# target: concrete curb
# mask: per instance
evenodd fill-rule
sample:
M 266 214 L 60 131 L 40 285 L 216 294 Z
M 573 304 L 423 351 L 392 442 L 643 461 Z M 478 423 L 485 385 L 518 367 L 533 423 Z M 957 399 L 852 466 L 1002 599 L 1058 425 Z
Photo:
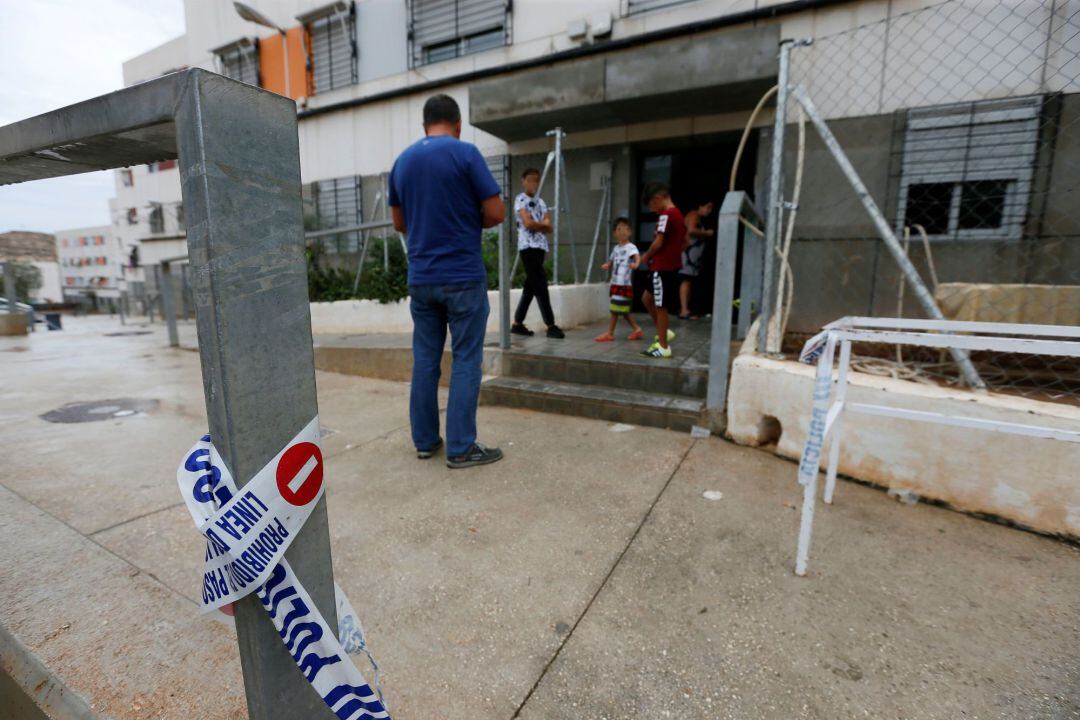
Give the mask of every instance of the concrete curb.
M 46 716 L 55 720 L 105 720 L 92 711 L 90 703 L 81 695 L 69 688 L 14 636 L 0 624 L 0 672 L 7 676 Z M 9 699 L 0 695 L 4 705 L 18 707 Z

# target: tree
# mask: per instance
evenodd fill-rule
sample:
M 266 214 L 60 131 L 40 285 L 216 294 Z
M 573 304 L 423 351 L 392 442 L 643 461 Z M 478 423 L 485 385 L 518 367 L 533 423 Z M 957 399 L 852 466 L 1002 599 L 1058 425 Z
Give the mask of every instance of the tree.
M 32 291 L 41 287 L 42 283 L 42 278 L 41 273 L 38 267 L 30 263 L 14 262 L 9 261 L 13 267 L 15 279 L 15 292 L 17 301 L 29 303 L 30 295 Z

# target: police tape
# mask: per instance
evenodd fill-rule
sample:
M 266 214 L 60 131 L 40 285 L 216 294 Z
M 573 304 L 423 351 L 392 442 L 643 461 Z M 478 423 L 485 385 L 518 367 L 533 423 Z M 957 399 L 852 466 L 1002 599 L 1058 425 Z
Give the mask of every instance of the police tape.
M 380 697 L 374 693 L 348 655 L 368 651 L 360 622 L 343 592 L 335 584 L 336 604 L 339 611 L 338 633 L 333 632 L 283 555 L 323 494 L 323 463 L 319 444 L 319 425 L 317 415 L 240 490 L 207 435 L 202 437 L 185 456 L 177 471 L 178 485 L 192 518 L 207 542 L 202 587 L 202 613 L 218 609 L 228 613 L 230 603 L 255 592 L 299 670 L 339 719 L 390 718 Z M 368 652 L 377 680 L 378 667 Z

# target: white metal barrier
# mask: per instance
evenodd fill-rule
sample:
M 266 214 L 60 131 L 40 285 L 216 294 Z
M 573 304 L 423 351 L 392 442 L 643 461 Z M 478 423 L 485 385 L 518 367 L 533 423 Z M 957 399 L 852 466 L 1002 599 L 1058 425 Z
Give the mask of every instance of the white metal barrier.
M 1079 358 L 1080 354 L 1080 328 L 1068 326 L 890 318 L 844 317 L 828 325 L 804 345 L 800 358 L 805 363 L 817 362 L 811 418 L 798 470 L 798 479 L 804 490 L 795 573 L 806 575 L 821 453 L 827 438 L 832 434 L 823 500 L 830 505 L 834 495 L 845 413 L 850 412 L 1020 435 L 1080 444 L 1080 430 L 1070 430 L 921 411 L 871 404 L 846 402 L 846 395 L 852 341 L 976 351 L 993 351 Z M 834 357 L 837 343 L 840 351 L 836 394 L 832 395 Z

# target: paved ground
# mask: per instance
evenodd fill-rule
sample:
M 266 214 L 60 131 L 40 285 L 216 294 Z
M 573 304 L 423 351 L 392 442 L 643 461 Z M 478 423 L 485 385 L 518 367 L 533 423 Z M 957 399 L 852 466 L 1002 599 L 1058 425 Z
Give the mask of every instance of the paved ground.
M 481 408 L 482 439 L 506 448 L 509 457 L 498 465 L 461 473 L 414 459 L 409 448 L 404 384 L 320 372 L 320 417 L 332 433 L 324 442 L 335 571 L 363 618 L 382 669 L 388 703 L 397 720 L 480 719 L 763 718 L 1080 718 L 1080 551 L 1071 546 L 934 507 L 899 505 L 876 490 L 849 484 L 817 521 L 811 578 L 792 575 L 798 494 L 794 465 L 763 452 L 682 434 L 502 408 Z M 117 718 L 241 718 L 245 712 L 234 638 L 228 627 L 195 616 L 201 545 L 176 492 L 175 463 L 205 427 L 197 354 L 165 348 L 160 325 L 146 335 L 107 337 L 106 332 L 142 330 L 100 319 L 66 320 L 68 330 L 0 341 L 0 429 L 7 449 L 0 472 L 0 629 L 43 661 L 101 714 Z M 47 423 L 38 416 L 67 403 L 127 397 L 160 402 L 151 411 L 80 424 Z

